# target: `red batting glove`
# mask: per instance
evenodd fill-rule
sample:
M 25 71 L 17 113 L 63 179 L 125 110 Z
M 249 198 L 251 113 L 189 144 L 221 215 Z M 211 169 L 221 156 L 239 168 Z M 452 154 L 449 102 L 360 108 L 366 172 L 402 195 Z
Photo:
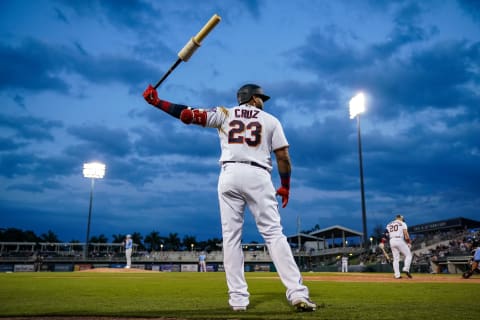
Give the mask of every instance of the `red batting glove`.
M 146 101 L 150 104 L 154 106 L 156 106 L 160 104 L 160 99 L 158 98 L 158 94 L 155 88 L 151 85 L 150 84 L 144 92 L 143 91 L 143 96 Z
M 282 197 L 282 208 L 284 208 L 287 206 L 289 198 L 289 189 L 283 186 L 282 186 L 276 191 L 276 195 L 278 195 Z

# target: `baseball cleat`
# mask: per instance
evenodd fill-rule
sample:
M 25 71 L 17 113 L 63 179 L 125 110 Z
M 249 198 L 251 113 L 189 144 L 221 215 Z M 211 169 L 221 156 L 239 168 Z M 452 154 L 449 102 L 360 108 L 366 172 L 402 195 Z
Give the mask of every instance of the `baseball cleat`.
M 467 279 L 471 277 L 473 273 L 472 271 L 467 271 L 463 273 L 462 276 L 464 279 Z
M 412 277 L 412 276 L 409 271 L 405 271 L 404 269 L 403 273 L 405 273 L 407 277 L 411 279 Z
M 247 307 L 245 306 L 233 306 L 231 307 L 233 311 L 239 312 L 243 312 L 247 310 Z
M 314 303 L 310 300 L 306 298 L 300 298 L 295 300 L 294 300 L 292 304 L 297 312 L 310 312 L 315 311 L 317 307 L 315 303 Z
M 400 275 L 399 277 L 395 277 L 395 279 L 402 279 L 402 277 Z

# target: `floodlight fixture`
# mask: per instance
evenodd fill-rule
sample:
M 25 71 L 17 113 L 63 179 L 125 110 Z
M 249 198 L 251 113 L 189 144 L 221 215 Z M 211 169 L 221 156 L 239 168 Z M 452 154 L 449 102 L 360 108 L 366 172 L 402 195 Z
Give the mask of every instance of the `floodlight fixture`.
M 92 210 L 93 197 L 94 183 L 95 179 L 102 179 L 105 174 L 106 165 L 102 163 L 96 162 L 91 162 L 83 164 L 83 174 L 85 178 L 90 178 L 91 180 L 90 200 L 89 205 L 89 210 L 87 226 L 86 238 L 84 250 L 84 259 L 88 258 L 88 252 L 90 233 L 91 218 Z
M 350 115 L 350 119 L 353 119 L 358 115 L 364 112 L 365 110 L 365 98 L 364 93 L 360 92 L 351 99 L 349 103 Z
M 360 114 L 365 111 L 365 96 L 361 91 L 351 99 L 349 103 L 350 115 L 350 119 L 357 118 L 357 124 L 358 146 L 359 161 L 360 181 L 361 200 L 362 212 L 362 217 L 363 233 L 362 240 L 364 249 L 368 248 L 367 247 L 367 232 L 366 211 L 365 196 L 364 185 L 363 164 L 362 151 L 360 118 Z
M 85 178 L 100 179 L 104 178 L 105 172 L 105 168 L 106 168 L 105 164 L 97 162 L 93 162 L 89 163 L 85 163 L 83 166 L 83 174 Z

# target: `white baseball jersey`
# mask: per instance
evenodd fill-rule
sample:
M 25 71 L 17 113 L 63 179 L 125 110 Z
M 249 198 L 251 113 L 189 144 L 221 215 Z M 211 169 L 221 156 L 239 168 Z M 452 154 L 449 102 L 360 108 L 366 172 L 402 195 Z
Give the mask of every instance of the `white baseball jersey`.
M 248 207 L 254 218 L 258 229 L 264 239 L 273 262 L 282 281 L 286 288 L 286 296 L 290 303 L 300 298 L 309 299 L 308 288 L 302 284 L 302 277 L 283 231 L 275 192 L 270 173 L 272 166 L 271 153 L 275 150 L 289 146 L 281 125 L 275 117 L 256 107 L 248 105 L 242 105 L 230 108 L 218 107 L 207 112 L 206 127 L 218 128 L 222 153 L 220 159 L 222 166 L 218 184 L 218 192 L 222 229 L 224 260 L 224 267 L 226 275 L 229 295 L 229 304 L 233 307 L 245 307 L 249 305 L 249 294 L 244 272 L 244 259 L 241 244 L 245 208 Z
M 398 220 L 394 220 L 387 225 L 386 228 L 389 234 L 389 239 L 395 238 L 399 238 L 404 239 L 404 231 L 402 230 L 408 230 L 406 223 L 402 221 Z
M 231 108 L 218 107 L 207 112 L 207 121 L 206 126 L 211 127 L 218 128 L 222 153 L 221 152 L 220 162 L 233 161 L 242 161 L 255 162 L 266 168 L 270 171 L 272 167 L 271 152 L 282 147 L 289 146 L 280 122 L 273 116 L 256 107 L 248 105 L 243 105 Z
M 389 234 L 390 241 L 389 241 L 392 252 L 393 258 L 393 266 L 395 278 L 400 278 L 400 252 L 405 258 L 403 271 L 409 272 L 412 259 L 412 255 L 410 250 L 405 241 L 404 236 L 404 230 L 408 230 L 406 223 L 399 220 L 395 220 L 387 224 L 386 228 Z

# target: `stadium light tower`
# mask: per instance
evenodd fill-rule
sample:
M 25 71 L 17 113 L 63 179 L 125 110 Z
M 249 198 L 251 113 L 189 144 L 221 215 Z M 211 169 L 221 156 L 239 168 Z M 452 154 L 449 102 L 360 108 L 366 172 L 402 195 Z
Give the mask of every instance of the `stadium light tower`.
M 363 246 L 365 250 L 367 246 L 367 235 L 366 212 L 365 197 L 363 175 L 363 171 L 362 148 L 361 141 L 360 118 L 360 114 L 365 111 L 365 98 L 364 94 L 360 92 L 350 100 L 349 104 L 350 114 L 350 119 L 357 118 L 358 144 L 359 159 L 360 177 L 361 198 L 362 210 L 363 236 Z
M 90 229 L 91 217 L 93 197 L 94 183 L 95 179 L 101 179 L 104 177 L 106 168 L 105 164 L 96 162 L 92 162 L 90 163 L 85 163 L 83 166 L 83 177 L 91 179 L 91 188 L 90 195 L 89 210 L 87 227 L 86 238 L 85 246 L 83 255 L 85 259 L 88 255 L 88 250 L 90 233 Z

